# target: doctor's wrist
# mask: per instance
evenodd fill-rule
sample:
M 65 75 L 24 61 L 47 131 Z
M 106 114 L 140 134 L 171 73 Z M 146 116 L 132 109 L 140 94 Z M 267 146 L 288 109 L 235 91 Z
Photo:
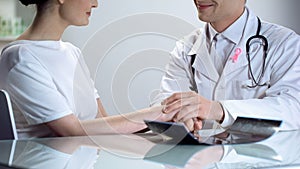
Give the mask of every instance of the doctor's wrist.
M 209 112 L 215 116 L 215 120 L 219 123 L 221 124 L 224 120 L 225 114 L 222 107 L 221 103 L 217 102 L 218 101 L 213 101 L 212 104 L 211 108 L 211 112 Z

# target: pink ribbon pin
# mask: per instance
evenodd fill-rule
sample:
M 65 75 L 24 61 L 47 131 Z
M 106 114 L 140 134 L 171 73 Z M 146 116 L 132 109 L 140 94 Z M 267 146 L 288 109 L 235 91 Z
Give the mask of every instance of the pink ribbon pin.
M 231 58 L 233 61 L 233 63 L 236 63 L 240 54 L 242 53 L 242 49 L 241 48 L 237 48 L 235 51 L 234 57 L 233 55 Z

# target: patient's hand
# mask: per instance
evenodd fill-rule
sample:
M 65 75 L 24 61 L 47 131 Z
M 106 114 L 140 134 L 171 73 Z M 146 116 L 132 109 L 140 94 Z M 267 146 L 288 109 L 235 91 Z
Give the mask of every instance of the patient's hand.
M 183 92 L 181 93 L 176 93 L 172 95 L 168 98 L 163 101 L 161 105 L 165 105 L 163 112 L 166 114 L 176 111 L 177 113 L 174 119 L 174 121 L 182 121 L 180 122 L 186 121 L 189 119 L 195 119 L 195 118 L 203 120 L 215 120 L 219 122 L 220 123 L 222 122 L 224 117 L 224 113 L 222 107 L 220 103 L 216 101 L 209 100 L 205 98 L 197 93 L 193 92 Z
M 202 121 L 200 119 L 194 118 L 193 119 L 189 119 L 185 121 L 184 122 L 185 125 L 189 131 L 194 133 L 198 133 L 197 131 L 201 129 L 202 127 Z

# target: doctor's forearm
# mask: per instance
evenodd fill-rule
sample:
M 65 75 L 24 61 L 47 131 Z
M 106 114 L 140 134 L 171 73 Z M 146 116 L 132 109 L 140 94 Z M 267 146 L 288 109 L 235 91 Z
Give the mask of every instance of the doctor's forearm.
M 299 129 L 300 127 L 299 115 L 300 111 L 299 102 L 297 101 L 279 97 L 277 98 L 254 99 L 246 100 L 234 100 L 220 101 L 224 107 L 228 112 L 233 119 L 235 119 L 239 116 L 259 118 L 272 119 L 279 120 L 283 120 L 283 124 L 281 126 L 281 130 L 290 130 Z

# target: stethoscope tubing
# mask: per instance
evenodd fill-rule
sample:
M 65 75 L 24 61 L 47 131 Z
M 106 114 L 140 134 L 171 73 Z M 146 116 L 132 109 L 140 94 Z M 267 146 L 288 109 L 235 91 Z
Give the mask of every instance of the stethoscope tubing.
M 261 26 L 261 22 L 259 18 L 260 17 L 257 17 L 258 23 L 257 32 L 256 30 L 256 35 L 253 36 L 248 39 L 246 43 L 246 55 L 248 63 L 248 66 L 250 77 L 253 83 L 253 85 L 247 85 L 248 88 L 254 88 L 260 86 L 265 86 L 269 84 L 265 83 L 261 84 L 260 83 L 265 72 L 265 68 L 266 60 L 268 52 L 268 41 L 266 37 L 262 35 L 260 35 Z M 257 78 L 257 80 L 254 76 L 251 64 L 250 55 L 250 51 L 251 41 L 254 39 L 258 39 L 262 40 L 263 50 L 263 59 L 261 72 Z

